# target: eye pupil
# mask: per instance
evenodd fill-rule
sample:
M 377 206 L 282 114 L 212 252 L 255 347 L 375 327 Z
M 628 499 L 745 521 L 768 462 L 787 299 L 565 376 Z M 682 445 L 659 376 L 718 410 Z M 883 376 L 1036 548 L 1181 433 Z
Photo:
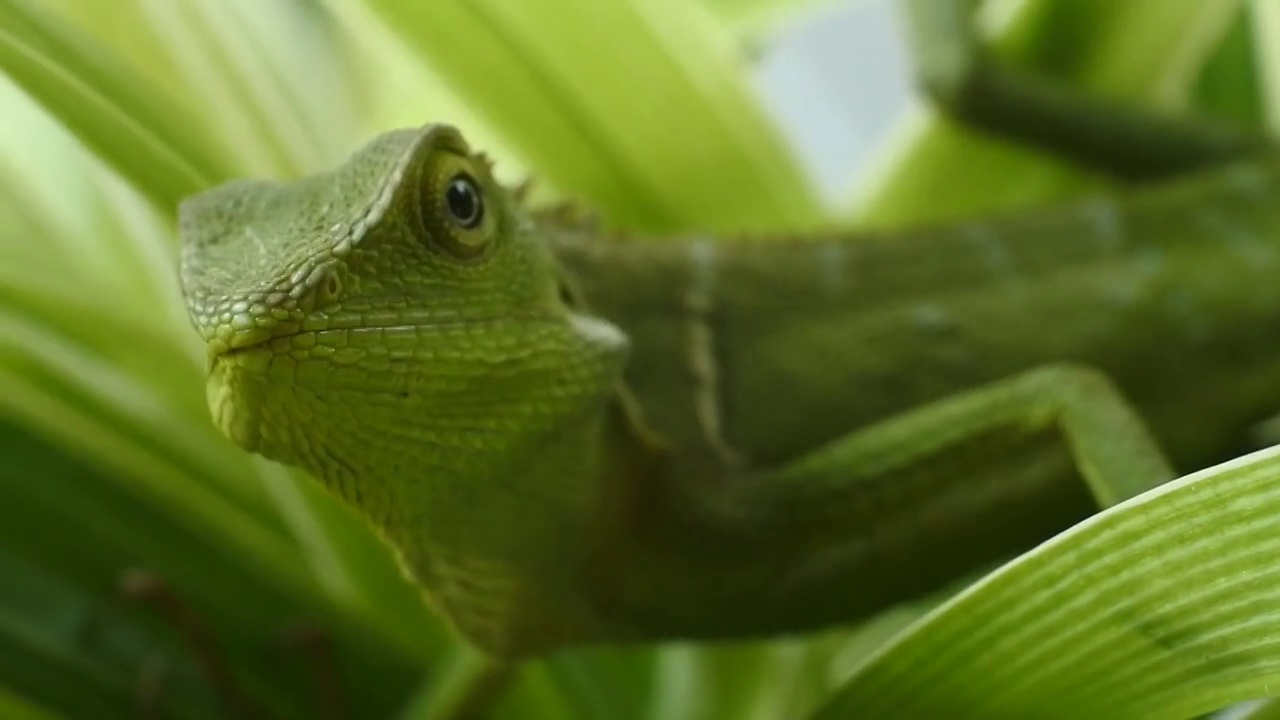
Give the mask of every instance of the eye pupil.
M 479 226 L 483 219 L 484 207 L 480 193 L 473 179 L 466 174 L 462 173 L 453 177 L 446 188 L 445 197 L 447 208 L 452 218 L 457 224 L 466 229 L 471 229 Z

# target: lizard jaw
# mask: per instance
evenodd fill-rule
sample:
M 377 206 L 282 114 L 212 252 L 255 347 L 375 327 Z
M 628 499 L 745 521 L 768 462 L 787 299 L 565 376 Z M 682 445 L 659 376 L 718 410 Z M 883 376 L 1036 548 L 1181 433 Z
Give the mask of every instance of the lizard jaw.
M 254 328 L 246 330 L 233 330 L 229 328 L 223 331 L 223 326 L 216 329 L 207 343 L 208 355 L 211 359 L 261 347 L 269 343 L 276 337 L 269 329 L 261 328 Z
M 261 408 L 263 404 L 248 396 L 254 395 L 260 398 L 268 391 L 265 372 L 270 365 L 273 353 L 263 341 L 217 352 L 211 347 L 206 382 L 206 397 L 213 421 L 221 432 L 249 452 L 260 452 L 263 444 Z

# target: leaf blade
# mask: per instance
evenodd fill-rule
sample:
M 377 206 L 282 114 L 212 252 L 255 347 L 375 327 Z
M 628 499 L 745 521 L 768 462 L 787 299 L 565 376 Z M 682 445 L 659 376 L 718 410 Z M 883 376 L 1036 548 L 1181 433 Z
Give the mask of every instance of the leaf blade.
M 172 210 L 181 198 L 230 176 L 231 170 L 211 148 L 217 144 L 194 130 L 200 125 L 187 119 L 187 110 L 144 81 L 88 37 L 24 0 L 0 0 L 0 67 L 33 97 L 39 100 L 101 158 L 136 185 L 160 210 Z
M 509 137 L 513 145 L 560 190 L 583 196 L 621 222 L 636 228 L 743 228 L 814 221 L 818 206 L 796 164 L 751 93 L 731 40 L 701 6 L 670 0 L 582 3 L 560 0 L 532 5 L 491 0 L 426 7 L 406 0 L 369 0 L 368 4 L 468 101 Z M 608 55 L 609 63 L 592 61 Z
M 1280 572 L 1270 561 L 1280 549 L 1280 448 L 1267 449 L 1185 477 L 1094 516 L 996 571 L 941 606 L 862 667 L 813 720 L 832 720 L 855 713 L 877 716 L 1018 717 L 1189 717 L 1239 701 L 1265 696 L 1280 676 Z

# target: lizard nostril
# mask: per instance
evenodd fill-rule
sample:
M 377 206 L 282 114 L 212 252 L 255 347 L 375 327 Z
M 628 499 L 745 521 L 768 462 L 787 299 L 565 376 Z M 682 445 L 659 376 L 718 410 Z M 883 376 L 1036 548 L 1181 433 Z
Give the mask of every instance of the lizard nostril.
M 336 301 L 342 289 L 342 285 L 341 281 L 336 274 L 331 272 L 324 279 L 317 289 L 319 297 L 317 299 L 323 304 Z

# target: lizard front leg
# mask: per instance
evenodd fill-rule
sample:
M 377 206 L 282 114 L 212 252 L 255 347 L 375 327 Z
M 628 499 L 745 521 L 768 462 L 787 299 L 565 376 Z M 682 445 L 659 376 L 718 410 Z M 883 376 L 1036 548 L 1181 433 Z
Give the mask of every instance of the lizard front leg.
M 775 576 L 764 581 L 758 617 L 792 618 L 796 625 L 773 628 L 789 632 L 854 619 L 943 586 L 983 565 L 1028 548 L 1030 543 L 1064 529 L 1072 520 L 1060 512 L 1067 478 L 1060 465 L 1038 465 L 1037 460 L 1062 447 L 1098 507 L 1112 506 L 1177 476 L 1138 414 L 1103 373 L 1078 365 L 1050 365 L 927 404 L 851 433 L 783 466 L 750 479 L 743 507 L 761 509 L 784 519 L 771 535 L 796 538 L 792 559 L 775 555 Z M 1011 466 L 991 458 L 1011 458 Z
M 970 440 L 993 433 L 1008 434 L 1012 443 L 1019 437 L 1051 431 L 1065 442 L 1088 489 L 1100 506 L 1110 506 L 1172 479 L 1177 476 L 1136 411 L 1104 375 L 1086 366 L 1052 364 L 917 408 L 842 438 L 764 476 L 759 484 L 785 492 L 785 487 L 852 486 L 916 463 L 935 463 L 944 468 L 948 454 L 963 449 Z
M 774 557 L 772 577 L 760 577 L 762 591 L 753 624 L 785 619 L 768 629 L 790 632 L 858 618 L 941 587 L 1067 527 L 1073 521 L 1062 506 L 1071 505 L 1068 467 L 1041 461 L 1065 455 L 1098 506 L 1110 506 L 1171 480 L 1176 474 L 1137 413 L 1105 375 L 1084 365 L 1048 365 L 939 400 L 858 430 L 751 480 L 743 507 L 769 510 L 772 537 L 793 538 L 790 550 Z
M 747 471 L 709 491 L 703 487 L 676 504 L 666 520 L 648 517 L 639 552 L 627 558 L 613 584 L 641 636 L 709 639 L 755 637 L 808 631 L 862 619 L 891 606 L 937 590 L 994 561 L 1004 559 L 1065 528 L 1078 517 L 1088 496 L 1099 506 L 1110 506 L 1174 478 L 1175 473 L 1137 413 L 1107 378 L 1089 366 L 1048 365 L 933 402 L 854 431 L 781 466 Z M 1088 491 L 1072 486 L 1071 464 Z

